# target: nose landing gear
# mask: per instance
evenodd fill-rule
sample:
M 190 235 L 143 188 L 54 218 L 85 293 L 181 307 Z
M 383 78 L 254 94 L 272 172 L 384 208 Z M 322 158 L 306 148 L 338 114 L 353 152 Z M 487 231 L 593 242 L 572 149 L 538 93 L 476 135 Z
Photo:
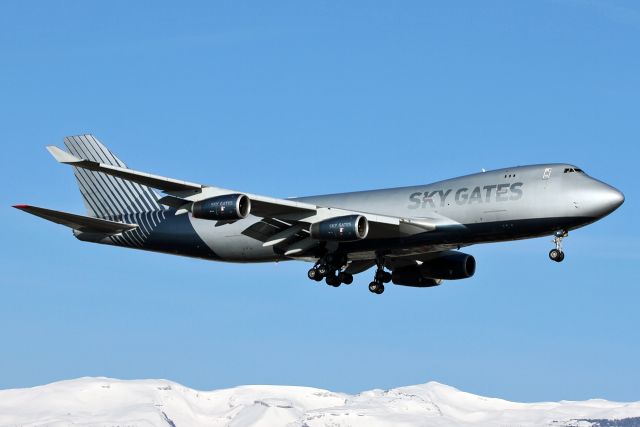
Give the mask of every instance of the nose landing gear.
M 560 262 L 563 261 L 564 257 L 564 252 L 558 249 L 552 249 L 549 253 L 549 258 L 554 261 L 556 262 Z
M 568 232 L 563 230 L 561 231 L 557 231 L 554 235 L 553 241 L 556 247 L 549 252 L 549 258 L 556 262 L 562 262 L 566 256 L 562 250 L 562 239 L 568 236 Z

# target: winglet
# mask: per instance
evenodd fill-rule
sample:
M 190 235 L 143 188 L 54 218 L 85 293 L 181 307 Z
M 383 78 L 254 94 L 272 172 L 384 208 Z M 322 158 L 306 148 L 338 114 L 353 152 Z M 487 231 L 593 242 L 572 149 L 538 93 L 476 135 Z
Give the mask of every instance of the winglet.
M 56 161 L 60 163 L 69 164 L 81 162 L 82 160 L 63 150 L 55 146 L 51 145 L 46 147 L 46 148 Z

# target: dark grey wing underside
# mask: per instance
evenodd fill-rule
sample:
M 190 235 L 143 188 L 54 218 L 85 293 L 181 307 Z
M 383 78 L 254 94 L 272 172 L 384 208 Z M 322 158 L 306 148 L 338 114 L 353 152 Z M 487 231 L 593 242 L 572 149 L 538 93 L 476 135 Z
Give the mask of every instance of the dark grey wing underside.
M 45 219 L 71 228 L 78 231 L 111 234 L 117 234 L 138 228 L 138 224 L 130 224 L 74 214 L 27 205 L 17 205 L 13 207 Z

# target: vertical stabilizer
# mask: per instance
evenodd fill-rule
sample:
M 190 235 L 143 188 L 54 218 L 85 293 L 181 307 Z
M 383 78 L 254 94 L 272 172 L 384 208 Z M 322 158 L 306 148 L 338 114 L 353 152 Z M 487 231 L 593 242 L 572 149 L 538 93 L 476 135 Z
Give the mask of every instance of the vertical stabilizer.
M 114 219 L 115 218 L 123 218 L 129 215 L 165 210 L 158 202 L 158 197 L 152 189 L 146 186 L 101 173 L 79 168 L 74 168 L 74 173 L 78 183 L 88 214 L 93 217 Z M 79 158 L 90 160 L 104 164 L 126 168 L 126 165 L 92 135 L 65 136 L 64 143 L 71 154 Z

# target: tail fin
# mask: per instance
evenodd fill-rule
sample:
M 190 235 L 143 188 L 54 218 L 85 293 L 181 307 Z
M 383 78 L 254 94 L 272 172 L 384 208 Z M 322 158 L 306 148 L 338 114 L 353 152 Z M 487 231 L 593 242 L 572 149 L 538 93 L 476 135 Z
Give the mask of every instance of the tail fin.
M 158 203 L 158 197 L 152 189 L 146 186 L 101 173 L 79 168 L 74 168 L 74 173 L 80 189 L 88 214 L 93 217 L 102 218 L 122 218 L 128 215 L 133 214 L 161 211 L 165 209 Z M 80 158 L 90 160 L 109 165 L 126 168 L 126 165 L 92 135 L 65 136 L 64 143 L 70 153 Z

